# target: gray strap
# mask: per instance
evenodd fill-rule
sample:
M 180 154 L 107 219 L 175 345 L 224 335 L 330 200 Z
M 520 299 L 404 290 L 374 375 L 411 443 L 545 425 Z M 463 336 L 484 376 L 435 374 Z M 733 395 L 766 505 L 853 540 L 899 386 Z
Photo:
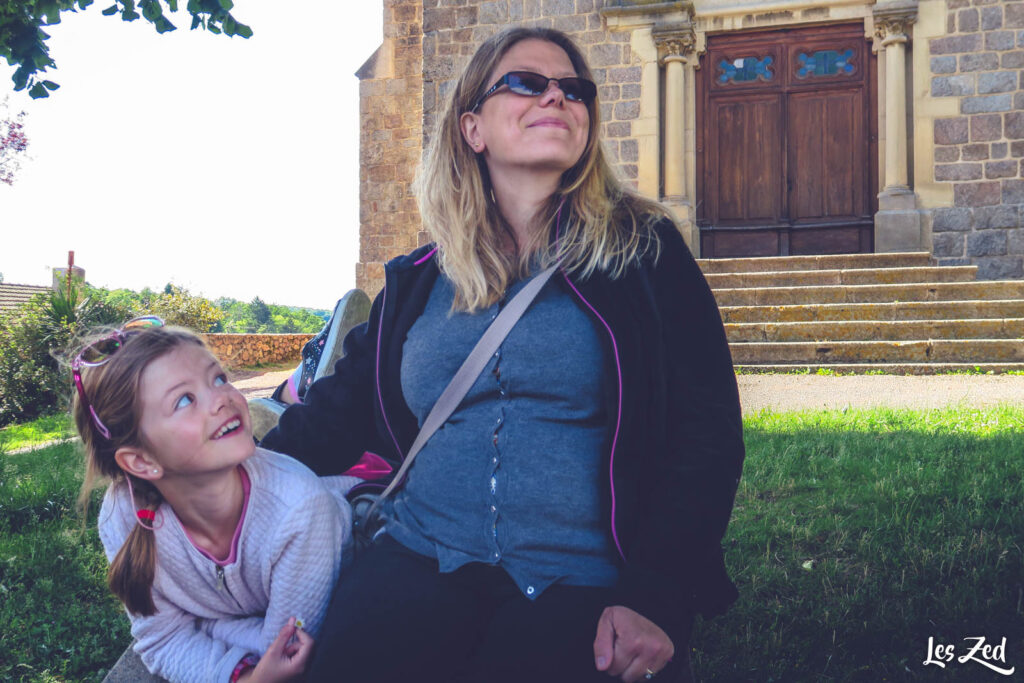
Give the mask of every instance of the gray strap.
M 396 475 L 374 504 L 366 518 L 371 519 L 378 506 L 401 482 L 416 456 L 437 429 L 441 427 L 458 406 L 498 348 L 557 268 L 552 265 L 538 274 L 521 289 L 508 303 L 489 326 L 433 406 Z

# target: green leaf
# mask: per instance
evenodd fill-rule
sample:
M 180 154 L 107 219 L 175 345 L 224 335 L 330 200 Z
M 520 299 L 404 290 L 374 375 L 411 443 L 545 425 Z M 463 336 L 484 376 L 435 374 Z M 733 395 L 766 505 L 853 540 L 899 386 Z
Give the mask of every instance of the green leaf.
M 178 12 L 178 4 L 177 0 L 167 0 L 168 7 L 171 12 Z
M 37 99 L 49 97 L 49 93 L 43 85 L 44 84 L 38 82 L 29 90 L 29 94 L 33 99 Z
M 239 23 L 238 22 L 236 29 L 235 34 L 247 39 L 253 35 L 253 30 L 249 26 Z
M 236 27 L 236 23 L 234 19 L 228 14 L 224 19 L 222 24 L 224 33 L 229 36 L 234 35 Z
M 149 21 L 155 23 L 162 15 L 162 11 L 160 5 L 154 0 L 148 2 L 144 2 L 140 4 L 143 16 Z
M 53 91 L 59 89 L 60 85 L 52 81 L 46 80 L 42 82 L 43 86 L 48 90 Z
M 83 10 L 92 4 L 94 0 L 78 0 L 78 5 L 79 9 L 83 9 Z
M 200 16 L 194 15 L 192 19 L 191 30 L 194 30 L 202 24 L 202 20 Z
M 188 0 L 187 11 L 194 15 L 202 11 L 202 5 L 201 0 Z
M 229 11 L 233 8 L 233 0 L 219 0 L 219 4 L 224 10 Z
M 207 23 L 207 30 L 215 34 L 221 34 L 221 29 L 211 22 Z
M 45 51 L 41 50 L 32 55 L 31 62 L 37 69 L 43 69 L 54 66 L 54 62 Z
M 38 7 L 39 14 L 45 16 L 47 25 L 59 24 L 61 20 L 60 17 L 60 10 L 56 2 L 48 2 Z
M 106 16 L 110 16 L 118 12 L 118 6 L 115 4 L 101 11 L 101 13 Z
M 162 16 L 156 21 L 156 30 L 160 34 L 176 30 L 176 26 L 164 17 Z

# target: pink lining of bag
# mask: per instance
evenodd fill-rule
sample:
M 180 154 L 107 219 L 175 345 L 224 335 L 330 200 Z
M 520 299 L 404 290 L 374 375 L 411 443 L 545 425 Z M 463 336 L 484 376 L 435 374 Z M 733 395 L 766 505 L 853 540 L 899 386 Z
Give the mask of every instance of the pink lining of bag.
M 342 474 L 349 476 L 353 476 L 367 481 L 381 478 L 391 473 L 392 469 L 391 465 L 377 454 L 368 451 L 363 453 L 359 461 L 352 467 Z

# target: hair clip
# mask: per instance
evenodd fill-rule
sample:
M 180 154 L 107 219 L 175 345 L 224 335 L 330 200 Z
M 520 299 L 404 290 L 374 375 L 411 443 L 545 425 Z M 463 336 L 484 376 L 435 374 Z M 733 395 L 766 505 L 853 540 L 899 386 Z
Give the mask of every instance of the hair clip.
M 139 520 L 144 520 L 152 522 L 156 517 L 155 511 L 147 509 L 139 509 L 136 514 Z

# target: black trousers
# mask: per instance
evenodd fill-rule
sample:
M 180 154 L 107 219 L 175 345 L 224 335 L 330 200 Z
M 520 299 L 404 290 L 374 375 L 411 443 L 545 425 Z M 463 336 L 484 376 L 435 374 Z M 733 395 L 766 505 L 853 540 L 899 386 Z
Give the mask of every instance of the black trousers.
M 385 535 L 341 574 L 307 677 L 308 681 L 455 683 L 553 682 L 608 683 L 616 679 L 595 669 L 593 647 L 598 620 L 604 608 L 612 604 L 610 589 L 552 585 L 533 602 L 523 595 L 502 568 L 473 563 L 450 573 L 439 573 L 437 561 L 409 550 Z M 656 678 L 661 683 L 689 680 L 688 641 L 692 618 L 671 633 L 677 656 Z

